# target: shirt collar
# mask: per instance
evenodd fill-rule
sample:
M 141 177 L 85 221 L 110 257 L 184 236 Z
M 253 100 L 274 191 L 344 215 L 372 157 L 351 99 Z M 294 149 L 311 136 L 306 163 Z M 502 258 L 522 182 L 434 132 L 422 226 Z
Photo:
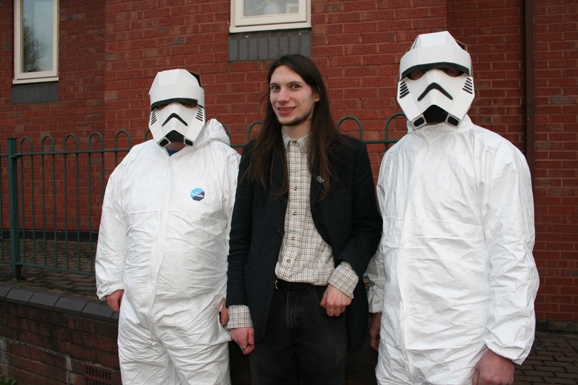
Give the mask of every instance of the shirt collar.
M 288 136 L 284 131 L 282 131 L 282 135 L 285 148 L 287 149 L 289 145 L 294 145 L 294 142 L 298 147 L 299 145 L 300 151 L 304 154 L 306 154 L 308 150 L 308 146 L 310 135 L 310 133 L 298 139 L 293 139 Z

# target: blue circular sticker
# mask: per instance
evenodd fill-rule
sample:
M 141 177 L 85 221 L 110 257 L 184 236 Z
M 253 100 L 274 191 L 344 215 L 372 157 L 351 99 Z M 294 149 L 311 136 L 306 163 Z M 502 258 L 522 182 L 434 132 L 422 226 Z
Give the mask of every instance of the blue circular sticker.
M 205 198 L 205 192 L 200 188 L 196 188 L 191 191 L 191 198 L 194 200 L 199 201 Z

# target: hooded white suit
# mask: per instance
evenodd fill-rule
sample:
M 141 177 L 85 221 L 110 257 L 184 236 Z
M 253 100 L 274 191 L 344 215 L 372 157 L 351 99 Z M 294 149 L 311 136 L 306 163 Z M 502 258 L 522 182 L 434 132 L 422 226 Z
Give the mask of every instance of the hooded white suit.
M 123 384 L 230 384 L 228 353 L 229 334 L 220 324 L 218 314 L 225 297 L 229 229 L 236 187 L 239 156 L 230 146 L 225 130 L 216 120 L 210 120 L 192 146 L 188 146 L 171 156 L 153 140 L 135 146 L 110 176 L 104 200 L 96 261 L 97 295 L 102 299 L 117 290 L 125 289 L 120 313 L 118 346 Z
M 408 134 L 387 151 L 382 161 L 377 187 L 377 193 L 384 226 L 380 247 L 367 272 L 372 284 L 369 297 L 371 313 L 383 311 L 380 334 L 379 358 L 376 373 L 379 384 L 471 384 L 474 367 L 487 348 L 520 365 L 529 353 L 534 339 L 535 321 L 533 304 L 538 286 L 538 277 L 532 253 L 534 242 L 534 215 L 530 174 L 524 156 L 511 143 L 497 134 L 473 124 L 467 114 L 457 128 L 444 123 L 416 129 L 408 122 Z

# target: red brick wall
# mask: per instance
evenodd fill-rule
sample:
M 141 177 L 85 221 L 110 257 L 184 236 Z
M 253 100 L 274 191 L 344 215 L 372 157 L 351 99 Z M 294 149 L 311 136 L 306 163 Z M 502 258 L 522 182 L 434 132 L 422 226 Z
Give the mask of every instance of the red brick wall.
M 17 131 L 17 136 L 31 135 L 36 141 L 44 132 L 58 137 L 74 131 L 83 141 L 93 129 L 103 132 L 107 147 L 114 147 L 114 133 L 121 129 L 129 131 L 134 144 L 141 141 L 148 126 L 148 90 L 157 71 L 180 67 L 201 73 L 206 95 L 207 115 L 218 119 L 231 129 L 233 144 L 245 143 L 248 126 L 259 118 L 259 102 L 265 90 L 266 62 L 228 63 L 227 50 L 230 0 L 119 1 L 109 0 L 82 5 L 80 1 L 61 0 L 59 102 L 37 105 L 11 106 L 10 96 L 12 69 L 12 2 L 0 2 L 0 51 L 0 118 L 4 123 L 0 129 L 0 147 L 4 148 L 5 138 Z M 385 138 L 384 128 L 387 117 L 400 110 L 395 99 L 396 81 L 399 60 L 417 34 L 448 29 L 457 39 L 466 43 L 474 61 L 476 97 L 470 113 L 474 122 L 501 134 L 523 150 L 525 146 L 525 87 L 524 0 L 346 0 L 342 1 L 312 0 L 312 58 L 320 68 L 328 85 L 334 117 L 357 116 L 363 124 L 365 140 Z M 576 72 L 578 46 L 577 3 L 569 0 L 553 0 L 546 3 L 535 1 L 536 129 L 535 199 L 537 232 L 535 254 L 541 277 L 541 288 L 537 303 L 538 318 L 578 321 L 578 217 L 577 176 L 578 88 Z M 384 150 L 384 145 L 369 145 L 370 157 L 376 175 Z M 394 122 L 391 137 L 399 138 L 406 132 L 403 118 Z M 356 123 L 348 120 L 342 127 L 356 136 Z
M 69 315 L 54 311 L 0 301 L 0 328 L 2 339 L 0 349 L 2 353 L 2 375 L 7 375 L 19 385 L 63 385 L 68 384 L 85 385 L 86 365 L 98 367 L 112 373 L 112 380 L 105 383 L 121 384 L 117 353 L 117 324 L 95 321 Z
M 363 127 L 363 140 L 385 139 L 385 125 L 388 117 L 397 112 L 401 112 L 396 100 L 396 89 L 399 61 L 418 33 L 442 30 L 446 28 L 446 1 L 436 0 L 390 1 L 363 1 L 354 0 L 341 2 L 327 1 L 312 1 L 312 57 L 324 76 L 328 87 L 334 118 L 339 119 L 345 116 L 354 116 L 361 120 Z M 377 175 L 385 147 L 381 144 L 369 146 L 370 157 L 375 175 Z M 392 132 L 388 138 L 400 139 L 407 131 L 404 119 L 397 119 L 391 126 Z M 357 124 L 351 120 L 343 124 L 342 130 L 352 130 L 351 135 L 357 137 Z
M 148 128 L 149 110 L 148 92 L 153 79 L 158 71 L 176 68 L 183 68 L 200 73 L 205 95 L 207 117 L 216 117 L 229 126 L 235 135 L 233 141 L 242 142 L 241 133 L 247 130 L 247 122 L 257 120 L 252 97 L 259 88 L 254 85 L 254 71 L 262 75 L 263 63 L 228 64 L 227 48 L 229 9 L 229 1 L 197 1 L 192 4 L 185 1 L 172 1 L 157 9 L 157 1 L 140 1 L 108 2 L 106 6 L 106 65 L 105 86 L 106 128 L 108 132 L 115 132 L 120 129 L 125 129 L 135 138 L 142 138 Z
M 60 0 L 59 23 L 59 72 L 58 102 L 12 105 L 11 95 L 12 81 L 14 75 L 13 52 L 14 1 L 0 2 L 0 80 L 0 153 L 6 154 L 6 138 L 18 137 L 18 151 L 22 147 L 24 152 L 41 152 L 42 137 L 49 135 L 55 140 L 44 140 L 44 151 L 74 150 L 77 144 L 73 136 L 64 141 L 65 135 L 74 134 L 78 140 L 78 148 L 86 151 L 89 135 L 95 131 L 104 132 L 104 74 L 105 22 L 104 1 L 72 0 Z M 64 190 L 64 162 L 61 157 L 54 165 L 51 158 L 46 158 L 45 185 L 48 192 L 53 190 L 53 178 L 56 182 L 57 194 L 55 201 L 47 199 L 45 208 L 48 215 L 56 215 L 57 224 L 62 230 L 65 217 Z M 76 208 L 81 210 L 79 220 L 83 229 L 88 229 L 86 194 L 88 187 L 86 160 L 81 162 L 78 192 L 83 195 L 76 206 L 75 197 L 77 191 L 76 182 L 69 176 L 67 188 L 71 201 L 67 208 L 71 228 L 76 228 Z M 24 190 L 19 187 L 20 192 L 24 197 L 19 199 L 26 209 L 26 217 L 19 222 L 30 225 L 32 221 L 32 185 L 29 177 L 34 174 L 34 188 L 36 196 L 35 212 L 41 210 L 39 198 L 42 189 L 39 159 L 35 159 L 36 171 L 32 172 L 30 158 L 24 161 L 24 174 L 27 179 Z M 4 227 L 8 225 L 7 195 L 8 187 L 4 159 L 2 165 L 2 187 L 5 213 L 2 219 Z M 93 229 L 98 229 L 100 210 L 93 210 Z M 102 143 L 98 137 L 92 137 L 93 148 L 98 148 Z M 54 221 L 51 216 L 47 221 L 47 228 L 52 229 Z M 92 185 L 93 191 L 99 191 L 100 183 Z M 69 162 L 69 170 L 74 172 L 74 164 Z M 100 205 L 100 198 L 95 198 L 94 205 Z M 42 223 L 41 217 L 36 216 L 36 224 Z M 26 137 L 31 139 L 22 141 Z
M 535 255 L 541 274 L 541 286 L 536 306 L 538 318 L 572 321 L 578 321 L 578 113 L 578 4 L 574 1 L 550 1 L 545 3 L 536 1 L 535 13 L 536 101 L 536 164 L 535 187 L 536 221 L 537 236 L 535 250 Z
M 102 131 L 104 116 L 103 86 L 104 72 L 104 1 L 72 0 L 60 0 L 59 45 L 59 102 L 50 103 L 11 105 L 11 92 L 13 73 L 13 27 L 14 19 L 13 2 L 8 1 L 0 3 L 0 54 L 0 122 L 0 145 L 4 150 L 7 137 L 30 137 L 36 145 L 45 134 L 55 137 L 62 137 L 69 133 L 73 133 L 84 140 L 94 131 Z M 61 143 L 58 148 L 63 148 Z
M 265 82 L 267 63 L 261 62 L 227 63 L 227 50 L 230 0 L 205 0 L 186 6 L 184 1 L 173 2 L 160 10 L 154 9 L 156 2 L 137 1 L 107 5 L 106 73 L 105 96 L 107 130 L 127 129 L 133 136 L 140 137 L 148 127 L 148 90 L 157 71 L 180 67 L 201 73 L 206 96 L 207 116 L 217 118 L 231 129 L 233 143 L 245 143 L 247 130 L 250 124 L 259 119 L 259 102 L 266 88 Z M 385 139 L 384 126 L 388 116 L 399 110 L 395 101 L 396 64 L 417 33 L 416 28 L 426 31 L 443 29 L 445 25 L 445 1 L 412 1 L 414 12 L 407 11 L 408 2 L 350 1 L 317 1 L 312 3 L 312 58 L 320 68 L 328 85 L 334 117 L 338 119 L 351 114 L 362 121 L 365 140 Z M 370 149 L 376 175 L 385 146 L 374 145 Z M 342 127 L 346 130 L 357 130 L 357 124 L 348 122 Z M 399 138 L 405 131 L 405 125 L 400 123 L 401 131 L 395 135 Z
M 118 359 L 117 338 L 117 322 L 111 318 L 107 321 L 82 317 L 73 311 L 69 314 L 46 307 L 37 307 L 27 303 L 17 303 L 0 299 L 0 379 L 7 375 L 19 385 L 86 385 L 90 373 L 85 369 L 94 367 L 101 372 L 107 372 L 110 378 L 100 376 L 103 380 L 99 382 L 94 381 L 89 384 L 121 384 Z M 374 368 L 377 362 L 377 353 L 370 347 L 368 339 L 361 350 L 349 354 L 346 370 L 346 385 L 366 385 L 375 384 Z M 251 383 L 248 357 L 243 355 L 235 342 L 229 342 L 230 369 L 232 382 L 238 385 L 247 385 Z
M 448 0 L 448 29 L 455 38 L 465 43 L 472 57 L 476 96 L 469 113 L 474 123 L 499 133 L 511 141 L 523 151 L 525 147 L 525 116 L 524 105 L 525 101 L 524 40 L 524 7 L 523 0 L 480 1 L 476 0 Z

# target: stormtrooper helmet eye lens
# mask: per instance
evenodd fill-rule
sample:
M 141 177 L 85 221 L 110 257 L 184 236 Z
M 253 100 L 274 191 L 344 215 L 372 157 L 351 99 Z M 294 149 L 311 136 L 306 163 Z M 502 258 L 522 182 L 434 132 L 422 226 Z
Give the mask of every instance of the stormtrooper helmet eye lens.
M 457 77 L 464 73 L 463 72 L 457 69 L 453 68 L 442 68 L 442 71 L 446 74 L 451 77 Z
M 407 77 L 412 80 L 417 80 L 421 78 L 428 70 L 429 69 L 422 69 L 414 71 L 410 72 Z
M 163 110 L 168 104 L 157 104 L 159 105 L 155 105 L 155 109 L 159 110 Z

